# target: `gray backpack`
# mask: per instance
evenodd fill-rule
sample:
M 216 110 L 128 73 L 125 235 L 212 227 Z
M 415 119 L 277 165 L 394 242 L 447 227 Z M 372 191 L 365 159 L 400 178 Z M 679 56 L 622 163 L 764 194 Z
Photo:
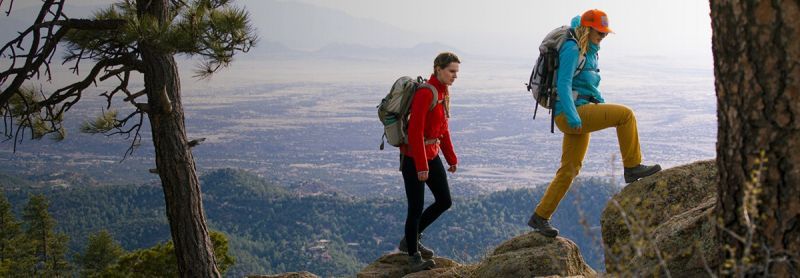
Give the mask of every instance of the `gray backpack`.
M 565 41 L 570 40 L 577 42 L 576 35 L 571 27 L 566 25 L 557 28 L 546 35 L 539 47 L 540 54 L 534 66 L 528 83 L 526 83 L 527 90 L 531 92 L 536 103 L 534 114 L 534 120 L 539 106 L 551 111 L 558 97 L 556 89 L 556 79 L 558 74 L 559 62 L 559 50 Z M 579 64 L 573 77 L 577 75 L 583 69 L 585 62 L 585 56 L 579 56 Z M 554 117 L 551 116 L 551 133 L 554 133 Z
M 408 143 L 407 128 L 408 128 L 409 112 L 413 97 L 417 90 L 422 87 L 428 88 L 433 92 L 433 96 L 429 111 L 435 107 L 438 101 L 438 93 L 435 87 L 426 83 L 426 80 L 419 76 L 415 79 L 408 76 L 403 76 L 396 80 L 391 88 L 389 93 L 383 98 L 378 106 L 378 118 L 384 126 L 384 132 L 380 146 L 380 150 L 384 150 L 384 140 L 393 146 L 397 147 Z

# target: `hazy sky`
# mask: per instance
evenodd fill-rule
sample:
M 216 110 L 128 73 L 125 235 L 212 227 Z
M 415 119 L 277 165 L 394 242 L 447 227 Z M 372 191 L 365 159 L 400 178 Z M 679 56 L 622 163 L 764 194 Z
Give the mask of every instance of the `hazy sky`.
M 375 0 L 294 0 L 279 2 L 298 2 L 343 12 L 353 17 L 372 20 L 420 34 L 420 42 L 437 41 L 471 53 L 480 54 L 500 54 L 508 56 L 530 56 L 536 54 L 536 48 L 544 35 L 555 27 L 569 23 L 570 19 L 588 9 L 597 8 L 605 11 L 609 14 L 610 27 L 616 32 L 603 41 L 603 54 L 701 57 L 711 63 L 711 32 L 708 1 L 690 0 L 659 1 L 653 0 L 615 0 L 593 1 L 564 0 L 560 1 L 526 0 L 481 1 L 443 0 L 426 1 L 418 0 L 393 1 Z M 115 2 L 108 0 L 68 0 L 70 5 L 93 5 Z M 238 0 L 237 4 L 249 7 L 263 7 L 264 0 Z M 22 7 L 37 5 L 39 1 L 27 0 L 15 0 L 15 6 Z M 250 13 L 257 19 L 261 11 L 257 8 L 249 8 Z M 297 32 L 297 36 L 304 36 L 303 32 Z
M 449 0 L 428 1 L 418 0 L 394 1 L 350 0 L 299 0 L 299 1 L 340 10 L 355 16 L 369 18 L 414 30 L 424 30 L 428 33 L 440 35 L 444 43 L 452 44 L 466 50 L 474 49 L 479 52 L 523 52 L 532 45 L 536 46 L 547 32 L 560 25 L 567 24 L 572 17 L 592 8 L 604 10 L 609 16 L 610 26 L 615 32 L 605 42 L 604 51 L 613 48 L 623 49 L 627 52 L 646 52 L 702 54 L 710 55 L 711 33 L 708 1 L 692 0 L 659 1 L 651 0 L 620 0 L 586 1 L 567 0 L 557 1 L 529 0 L 477 1 Z

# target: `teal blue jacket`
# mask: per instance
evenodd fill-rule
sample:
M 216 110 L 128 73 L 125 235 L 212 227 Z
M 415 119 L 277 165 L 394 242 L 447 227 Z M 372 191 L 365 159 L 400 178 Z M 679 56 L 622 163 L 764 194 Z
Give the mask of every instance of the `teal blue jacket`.
M 582 123 L 576 109 L 579 106 L 589 103 L 589 101 L 582 99 L 573 100 L 573 90 L 580 95 L 591 96 L 603 103 L 604 101 L 598 88 L 601 79 L 598 68 L 598 57 L 599 45 L 589 42 L 589 48 L 586 54 L 586 60 L 582 71 L 573 78 L 578 66 L 579 56 L 579 49 L 577 43 L 571 39 L 563 43 L 559 51 L 559 69 L 557 75 L 556 85 L 558 96 L 558 100 L 555 106 L 555 115 L 565 114 L 568 124 L 573 128 L 581 127 Z M 572 21 L 571 27 L 574 29 L 578 27 L 580 23 L 580 16 L 576 16 Z

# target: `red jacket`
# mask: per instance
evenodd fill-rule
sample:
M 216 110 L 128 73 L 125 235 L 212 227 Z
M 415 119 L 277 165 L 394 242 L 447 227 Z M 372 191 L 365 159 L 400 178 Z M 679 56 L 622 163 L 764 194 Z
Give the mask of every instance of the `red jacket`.
M 432 85 L 438 90 L 438 100 L 441 102 L 435 106 L 433 110 L 429 111 L 430 104 L 433 96 L 431 90 L 423 87 L 416 92 L 413 98 L 410 110 L 410 116 L 408 128 L 408 144 L 400 147 L 401 153 L 405 155 L 413 158 L 417 172 L 428 171 L 428 161 L 433 159 L 438 156 L 440 147 L 449 165 L 457 165 L 457 157 L 451 141 L 447 118 L 445 112 L 443 101 L 449 92 L 447 86 L 443 84 L 432 74 L 427 83 Z M 439 139 L 439 143 L 429 144 L 424 144 L 425 140 L 434 139 Z

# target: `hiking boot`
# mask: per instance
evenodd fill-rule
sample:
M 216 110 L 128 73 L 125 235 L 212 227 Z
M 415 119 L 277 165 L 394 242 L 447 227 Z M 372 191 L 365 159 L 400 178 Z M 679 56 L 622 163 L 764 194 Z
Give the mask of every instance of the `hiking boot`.
M 422 234 L 420 234 L 418 238 L 418 243 L 417 248 L 421 255 L 424 259 L 429 259 L 433 258 L 434 255 L 434 251 L 424 246 L 421 242 Z M 407 243 L 405 237 L 403 237 L 403 238 L 400 242 L 398 248 L 401 252 L 408 252 L 408 248 Z
M 656 164 L 651 166 L 640 164 L 636 166 L 629 168 L 624 168 L 624 178 L 626 183 L 631 183 L 640 179 L 654 174 L 660 171 L 661 169 L 660 165 Z
M 558 235 L 559 231 L 551 225 L 548 219 L 545 219 L 539 216 L 534 212 L 533 214 L 528 222 L 528 226 L 529 226 L 541 234 L 547 237 L 555 237 Z
M 417 252 L 412 255 L 409 255 L 408 259 L 409 267 L 409 273 L 413 273 L 419 271 L 432 269 L 435 265 L 435 262 L 432 260 L 426 260 L 421 256 L 420 252 Z

